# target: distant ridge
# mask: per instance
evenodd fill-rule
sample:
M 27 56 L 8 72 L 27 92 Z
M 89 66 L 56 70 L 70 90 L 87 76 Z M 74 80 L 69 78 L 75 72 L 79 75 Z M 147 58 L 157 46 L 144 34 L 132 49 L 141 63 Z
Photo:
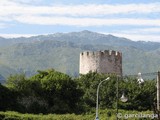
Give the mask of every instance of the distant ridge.
M 123 74 L 135 74 L 138 72 L 146 73 L 158 71 L 160 64 L 160 43 L 156 42 L 133 41 L 129 39 L 121 37 L 117 37 L 112 35 L 107 35 L 86 30 L 78 32 L 62 33 L 58 33 L 46 35 L 40 35 L 27 38 L 22 37 L 18 38 L 0 38 L 0 74 L 6 78 L 10 74 L 20 73 L 25 71 L 28 76 L 35 74 L 37 70 L 52 68 L 57 70 L 68 74 L 74 76 L 78 76 L 79 72 L 79 52 L 90 50 L 88 51 L 109 50 L 116 50 L 122 52 L 123 58 L 122 57 L 123 63 Z
M 24 38 L 26 37 L 12 38 L 4 38 L 0 37 L 0 46 L 7 46 L 12 45 L 18 43 L 29 43 L 39 41 L 49 40 L 56 41 L 65 41 L 72 42 L 77 44 L 81 44 L 86 45 L 84 44 L 101 45 L 99 44 L 107 45 L 126 46 L 130 46 L 138 48 L 147 50 L 150 49 L 156 49 L 159 47 L 160 43 L 160 42 L 153 42 L 137 41 L 133 41 L 129 39 L 122 37 L 117 37 L 113 35 L 109 34 L 108 35 L 100 33 L 90 31 L 86 30 L 78 32 L 61 33 L 59 33 L 44 35 L 40 35 Z

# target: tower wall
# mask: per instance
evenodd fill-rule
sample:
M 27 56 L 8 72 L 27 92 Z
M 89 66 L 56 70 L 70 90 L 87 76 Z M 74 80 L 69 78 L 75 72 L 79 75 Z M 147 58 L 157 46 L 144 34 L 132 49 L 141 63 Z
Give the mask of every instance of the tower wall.
M 119 75 L 122 75 L 122 53 L 116 51 L 106 50 L 104 51 L 97 51 L 95 52 L 87 51 L 80 53 L 80 74 L 86 74 L 90 71 L 94 72 L 97 71 L 99 73 L 111 73 Z

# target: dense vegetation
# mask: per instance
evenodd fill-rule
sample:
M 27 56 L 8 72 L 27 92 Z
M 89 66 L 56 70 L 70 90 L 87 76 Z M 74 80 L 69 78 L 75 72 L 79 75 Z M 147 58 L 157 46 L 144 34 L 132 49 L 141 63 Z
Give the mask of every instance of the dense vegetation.
M 79 115 L 73 114 L 60 114 L 62 115 L 56 114 L 50 114 L 46 115 L 42 114 L 23 114 L 16 112 L 6 111 L 8 112 L 0 112 L 0 119 L 3 120 L 94 120 L 95 118 L 95 111 L 93 111 L 89 113 Z M 155 120 L 157 119 L 157 115 L 150 111 L 145 111 L 141 112 L 135 111 L 127 111 L 127 112 L 123 110 L 119 110 L 119 114 L 120 112 L 123 116 L 118 118 L 121 118 L 121 120 L 152 120 L 154 119 Z M 112 109 L 108 109 L 104 110 L 100 110 L 100 117 L 99 115 L 100 120 L 116 120 L 116 111 Z M 145 118 L 144 117 L 140 118 L 132 116 L 128 116 L 134 114 L 138 114 L 151 115 Z
M 40 71 L 35 75 L 29 78 L 26 77 L 25 74 L 21 74 L 11 75 L 7 80 L 5 85 L 0 85 L 0 111 L 16 111 L 21 113 L 46 114 L 52 113 L 53 114 L 64 114 L 68 113 L 77 114 L 82 114 L 91 113 L 95 110 L 96 96 L 96 90 L 99 82 L 105 79 L 109 76 L 111 80 L 105 82 L 101 85 L 99 97 L 100 103 L 100 107 L 102 110 L 107 108 L 110 109 L 116 109 L 116 85 L 117 77 L 114 75 L 103 74 L 99 74 L 95 72 L 91 72 L 85 75 L 80 75 L 82 76 L 76 78 L 72 78 L 66 74 L 58 72 L 53 69 L 48 69 L 50 70 Z M 121 109 L 130 110 L 145 111 L 149 110 L 155 112 L 156 87 L 155 86 L 156 83 L 155 80 L 147 80 L 144 84 L 140 85 L 137 84 L 137 80 L 134 78 L 124 78 L 119 78 L 119 98 L 120 98 L 124 90 L 128 100 L 126 103 L 122 103 L 119 99 L 118 103 L 118 108 Z

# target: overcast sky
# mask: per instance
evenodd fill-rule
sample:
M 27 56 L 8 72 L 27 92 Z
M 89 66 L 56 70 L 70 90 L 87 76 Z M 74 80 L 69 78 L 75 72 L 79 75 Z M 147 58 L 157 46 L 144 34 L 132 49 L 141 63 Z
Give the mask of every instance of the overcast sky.
M 66 33 L 67 32 L 73 32 L 85 30 L 107 34 L 111 34 L 116 36 L 125 37 L 135 41 L 141 40 L 146 41 L 156 41 L 160 42 L 160 0 L 0 0 L 0 36 L 7 37 L 27 36 L 45 34 L 50 34 L 60 32 Z

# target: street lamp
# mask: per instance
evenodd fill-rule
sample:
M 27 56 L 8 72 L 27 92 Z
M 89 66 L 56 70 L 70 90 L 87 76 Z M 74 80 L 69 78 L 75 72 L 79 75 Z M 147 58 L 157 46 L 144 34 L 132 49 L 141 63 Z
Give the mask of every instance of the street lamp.
M 109 77 L 107 78 L 106 79 L 101 81 L 98 85 L 97 90 L 97 96 L 96 109 L 96 116 L 95 120 L 99 120 L 98 113 L 98 102 L 99 90 L 101 84 L 105 81 L 109 80 L 111 78 Z
M 157 77 L 157 81 L 156 85 L 157 89 L 157 107 L 158 113 L 160 109 L 160 72 L 158 71 Z M 138 80 L 137 80 L 140 86 L 142 83 L 144 83 L 144 80 L 142 78 L 141 73 L 138 73 Z M 159 113 L 158 114 L 158 119 L 159 117 Z
M 144 81 L 142 78 L 141 73 L 138 73 L 138 80 L 137 80 L 139 85 L 140 85 L 145 82 Z
M 117 98 L 116 103 L 116 120 L 118 120 L 118 108 L 119 94 L 119 76 L 117 74 L 117 83 L 116 90 L 117 88 L 117 93 L 116 100 Z M 126 98 L 124 93 L 124 91 L 120 99 L 122 102 L 127 102 L 128 100 L 127 96 Z
M 107 78 L 106 79 L 101 81 L 98 85 L 97 90 L 97 96 L 96 109 L 96 116 L 95 120 L 99 120 L 98 111 L 98 107 L 99 109 L 98 104 L 99 91 L 100 85 L 105 81 L 107 81 L 111 78 L 109 77 Z M 123 91 L 122 97 L 119 99 L 123 102 L 127 102 L 128 98 L 124 96 L 124 92 Z M 117 115 L 118 113 L 118 98 L 119 100 L 118 95 L 118 76 L 117 78 L 117 107 L 116 105 L 117 109 Z

